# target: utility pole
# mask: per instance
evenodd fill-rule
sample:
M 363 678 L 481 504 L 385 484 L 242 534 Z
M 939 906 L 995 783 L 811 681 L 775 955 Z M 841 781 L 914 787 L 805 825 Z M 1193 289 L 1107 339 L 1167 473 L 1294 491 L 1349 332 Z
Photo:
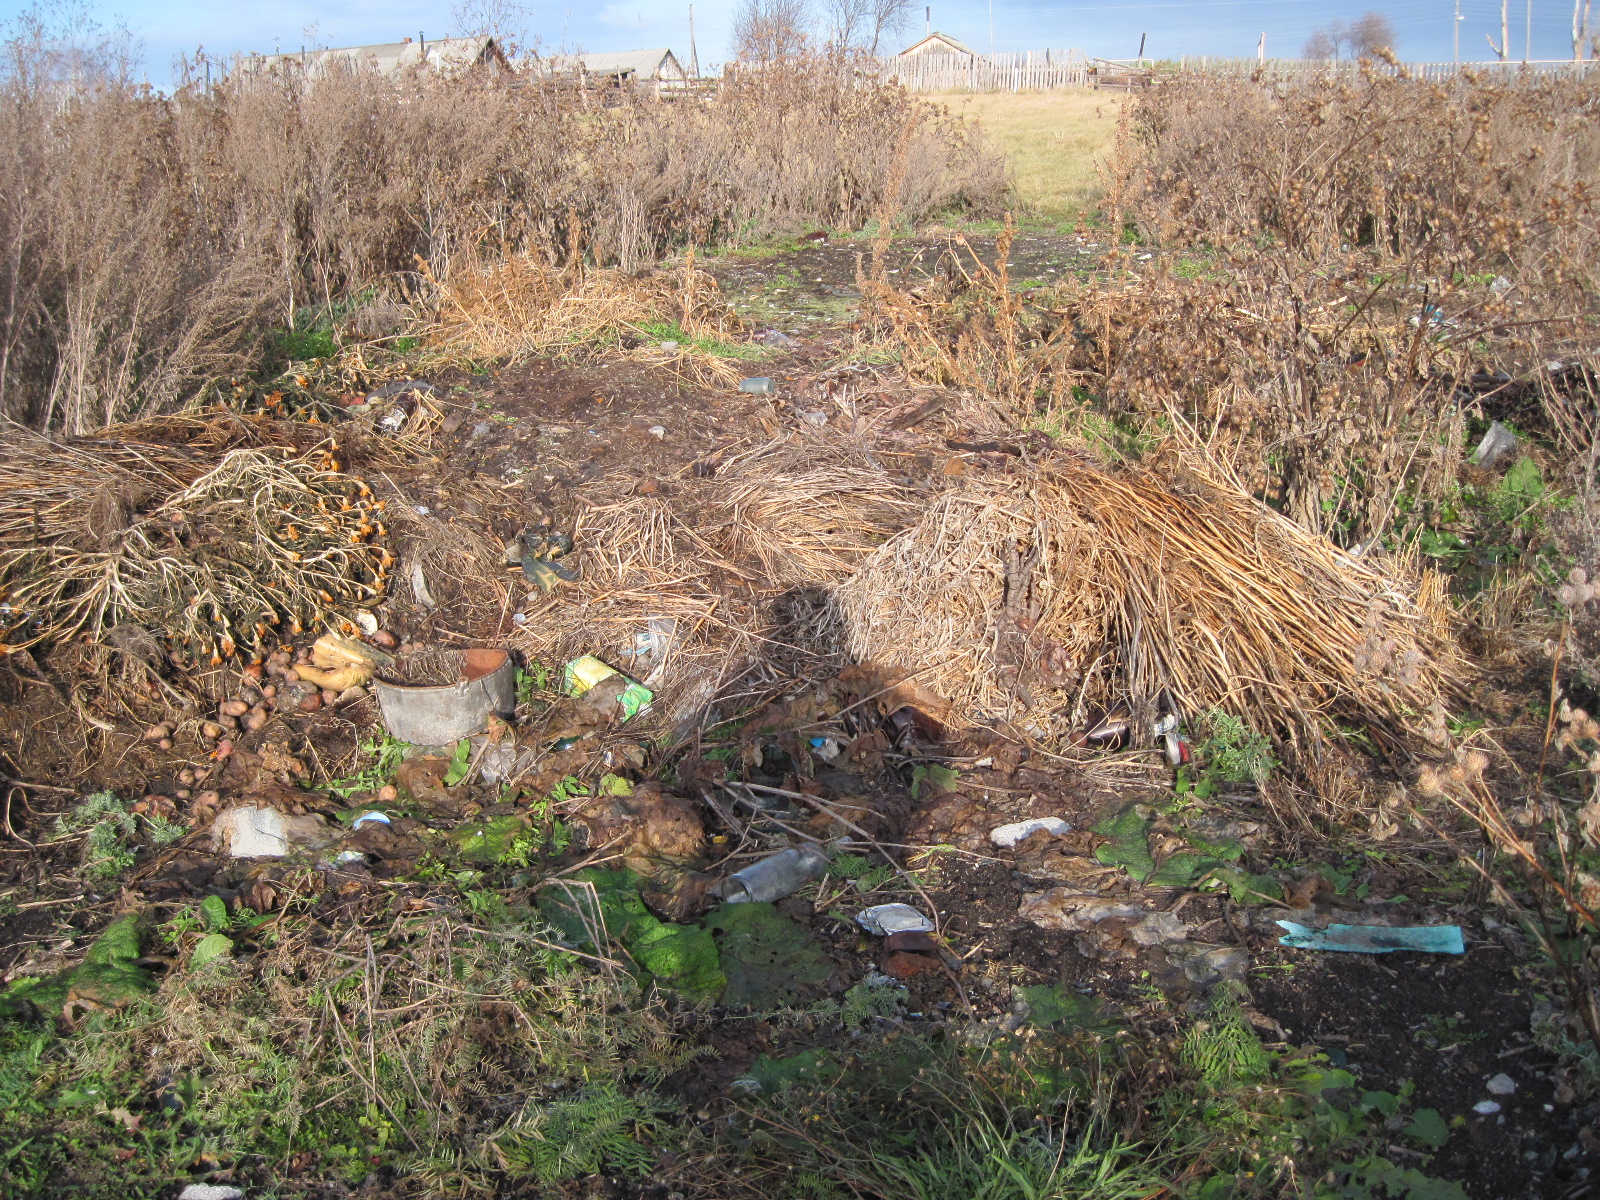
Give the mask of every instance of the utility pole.
M 1525 63 L 1529 62 L 1531 58 L 1532 1 L 1527 0 L 1526 9 L 1525 43 L 1523 61 Z
M 1460 34 L 1460 24 L 1463 19 L 1460 10 L 1460 0 L 1455 0 L 1455 12 L 1453 26 L 1453 62 L 1459 66 L 1460 60 L 1459 42 Z
M 925 36 L 931 36 L 931 4 L 925 7 Z M 1531 5 L 1531 0 L 1528 1 Z
M 994 17 L 993 16 L 993 0 L 988 0 L 989 42 L 991 60 L 995 54 Z
M 694 27 L 694 21 L 693 4 L 688 6 L 689 28 L 691 43 L 690 58 L 691 56 L 690 71 L 692 78 L 698 79 L 700 74 L 698 64 Z
M 1265 54 L 1266 32 L 1263 31 L 1258 42 L 1258 61 L 1264 63 L 1265 59 Z

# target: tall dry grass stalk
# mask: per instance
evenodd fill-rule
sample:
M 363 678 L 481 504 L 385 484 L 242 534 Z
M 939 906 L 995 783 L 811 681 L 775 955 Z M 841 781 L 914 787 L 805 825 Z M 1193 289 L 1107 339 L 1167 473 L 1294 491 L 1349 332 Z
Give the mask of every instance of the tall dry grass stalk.
M 890 180 L 883 150 L 909 125 L 908 167 L 895 181 L 894 205 L 912 220 L 944 210 L 993 207 L 1004 189 L 1002 163 L 963 122 L 838 60 L 806 59 L 734 78 L 713 96 L 667 102 L 625 93 L 610 107 L 548 75 L 381 76 L 365 70 L 307 80 L 294 69 L 207 85 L 197 77 L 165 97 L 136 85 L 112 49 L 67 55 L 60 32 L 23 22 L 0 49 L 0 392 L 0 414 L 31 426 L 73 432 L 178 406 L 210 380 L 253 368 L 266 327 L 290 325 L 298 311 L 368 295 L 432 304 L 433 285 L 516 258 L 551 268 L 569 263 L 579 245 L 590 264 L 633 271 L 672 246 L 733 243 L 817 225 L 855 229 L 880 207 Z

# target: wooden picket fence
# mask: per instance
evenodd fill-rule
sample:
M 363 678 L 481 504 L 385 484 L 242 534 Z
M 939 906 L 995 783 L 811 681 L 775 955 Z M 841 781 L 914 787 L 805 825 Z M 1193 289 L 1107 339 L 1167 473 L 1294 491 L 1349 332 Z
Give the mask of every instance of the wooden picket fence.
M 969 57 L 957 54 L 932 54 L 882 59 L 882 68 L 884 76 L 897 79 L 913 92 L 967 91 L 986 92 L 1040 90 L 1087 86 L 1090 81 L 1088 61 L 1079 50 L 1046 50 Z
M 1355 76 L 1362 66 L 1353 60 L 1324 61 L 1297 59 L 1220 58 L 1189 56 L 1174 60 L 1111 60 L 1087 57 L 1079 49 L 1047 50 L 990 55 L 927 54 L 908 58 L 891 57 L 880 59 L 881 73 L 918 92 L 1013 92 L 1082 87 L 1125 90 L 1149 85 L 1184 71 L 1248 78 L 1259 74 L 1266 79 L 1284 80 Z M 1432 81 L 1448 80 L 1464 72 L 1511 75 L 1580 73 L 1595 68 L 1595 61 L 1538 60 L 1529 62 L 1419 62 L 1402 64 L 1412 77 Z M 1375 69 L 1388 70 L 1382 63 Z

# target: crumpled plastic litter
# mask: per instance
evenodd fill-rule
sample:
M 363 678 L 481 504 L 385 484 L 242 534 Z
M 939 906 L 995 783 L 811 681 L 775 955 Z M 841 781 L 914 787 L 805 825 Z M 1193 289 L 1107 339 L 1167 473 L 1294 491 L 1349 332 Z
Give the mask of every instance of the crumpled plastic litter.
M 863 910 L 856 915 L 857 922 L 870 933 L 877 936 L 888 936 L 896 933 L 932 931 L 935 927 L 931 920 L 912 906 L 901 903 L 891 903 L 876 906 Z
M 1378 954 L 1404 950 L 1430 953 L 1465 954 L 1463 931 L 1457 925 L 1398 927 L 1334 924 L 1320 931 L 1291 921 L 1277 920 L 1277 924 L 1287 932 L 1279 940 L 1282 945 L 1302 949 Z
M 215 847 L 228 853 L 232 858 L 282 858 L 298 845 L 315 849 L 333 840 L 336 835 L 318 815 L 287 815 L 273 808 L 240 805 L 219 813 L 213 822 L 212 834 Z

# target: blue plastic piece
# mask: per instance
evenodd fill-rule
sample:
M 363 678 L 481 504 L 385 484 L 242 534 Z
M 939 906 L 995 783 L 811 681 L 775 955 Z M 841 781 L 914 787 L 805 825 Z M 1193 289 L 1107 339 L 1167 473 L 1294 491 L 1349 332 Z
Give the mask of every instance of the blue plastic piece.
M 1334 924 L 1320 931 L 1291 921 L 1279 920 L 1277 924 L 1287 931 L 1279 943 L 1292 948 L 1374 954 L 1408 951 L 1462 955 L 1466 952 L 1461 928 L 1455 925 L 1411 927 L 1366 926 Z

